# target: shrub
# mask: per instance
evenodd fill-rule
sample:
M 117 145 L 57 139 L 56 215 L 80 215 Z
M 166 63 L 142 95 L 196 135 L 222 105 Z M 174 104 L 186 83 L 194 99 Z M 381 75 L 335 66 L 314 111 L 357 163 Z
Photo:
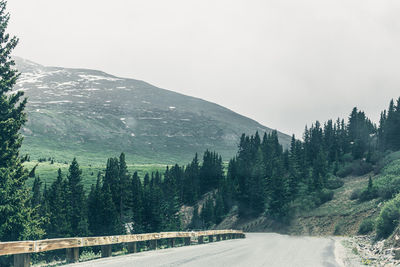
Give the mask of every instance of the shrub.
M 377 187 L 379 197 L 383 198 L 384 199 L 390 199 L 394 196 L 400 193 L 400 177 L 395 176 L 391 175 L 386 175 L 381 178 Z
M 341 178 L 351 175 L 353 170 L 351 164 L 346 164 L 340 168 L 339 169 L 337 172 L 337 176 L 341 177 Z
M 345 162 L 351 162 L 353 159 L 353 155 L 352 157 L 351 153 L 347 153 L 342 156 L 342 160 Z
M 328 179 L 326 183 L 326 188 L 329 189 L 333 190 L 339 188 L 343 186 L 344 184 L 343 180 L 337 177 L 332 177 L 328 178 Z
M 373 169 L 373 168 L 372 164 L 361 160 L 360 161 L 356 161 L 352 166 L 352 174 L 358 176 L 360 176 L 368 173 L 372 171 Z
M 333 234 L 335 235 L 339 235 L 343 233 L 343 229 L 345 225 L 346 224 L 342 221 L 340 221 L 335 225 L 334 232 Z
M 362 201 L 362 202 L 371 200 L 377 198 L 379 196 L 377 188 L 373 187 L 372 189 L 366 189 L 362 190 L 359 196 L 359 200 Z
M 376 224 L 377 237 L 380 238 L 385 238 L 389 236 L 393 231 L 398 224 L 399 223 L 400 213 L 400 195 L 397 195 L 395 198 L 385 203 L 377 219 Z
M 320 200 L 320 204 L 322 204 L 329 201 L 333 199 L 334 193 L 332 190 L 324 189 L 323 189 L 318 193 L 318 197 Z
M 374 230 L 375 225 L 374 220 L 367 218 L 369 219 L 364 219 L 361 223 L 359 227 L 358 233 L 364 235 L 370 233 Z
M 358 188 L 354 190 L 353 190 L 350 196 L 350 200 L 352 200 L 359 199 L 360 195 L 362 191 L 362 190 Z
M 381 173 L 382 171 L 384 172 L 386 168 L 385 167 L 389 165 L 392 162 L 400 159 L 400 151 L 396 151 L 398 152 L 387 152 L 387 155 L 377 162 L 374 168 L 375 175 L 376 174 Z
M 357 160 L 352 163 L 351 164 L 347 163 L 337 171 L 337 175 L 342 178 L 351 175 L 360 176 L 368 173 L 372 171 L 373 170 L 373 166 L 372 164 L 362 160 Z

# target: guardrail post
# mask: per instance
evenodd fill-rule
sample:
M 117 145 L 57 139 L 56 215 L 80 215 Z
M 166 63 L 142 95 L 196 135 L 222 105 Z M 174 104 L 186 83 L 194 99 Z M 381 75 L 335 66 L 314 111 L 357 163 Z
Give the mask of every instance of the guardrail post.
M 66 251 L 66 259 L 67 263 L 74 263 L 79 261 L 79 248 L 67 248 Z
M 184 244 L 185 246 L 189 246 L 191 242 L 191 238 L 189 237 L 185 237 L 184 240 Z
M 29 267 L 30 265 L 30 255 L 29 253 L 26 253 L 22 254 L 18 254 L 14 255 L 14 267 Z
M 156 250 L 157 248 L 157 241 L 155 238 L 154 240 L 150 240 L 150 249 L 152 250 Z
M 102 245 L 101 248 L 101 257 L 111 257 L 112 255 L 112 245 Z
M 198 236 L 198 244 L 203 244 L 204 243 L 203 236 Z
M 217 234 L 216 236 L 216 240 L 217 242 L 221 240 L 221 235 Z
M 129 242 L 128 245 L 128 253 L 137 253 L 137 242 Z
M 170 247 L 174 247 L 175 245 L 175 238 L 169 238 L 168 241 L 168 246 Z
M 213 235 L 209 235 L 208 238 L 208 242 L 214 242 L 214 236 Z

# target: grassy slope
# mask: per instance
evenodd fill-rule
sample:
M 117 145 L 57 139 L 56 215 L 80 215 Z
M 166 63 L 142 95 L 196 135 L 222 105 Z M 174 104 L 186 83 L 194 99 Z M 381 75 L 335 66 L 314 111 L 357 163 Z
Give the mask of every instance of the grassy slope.
M 367 187 L 368 181 L 368 177 L 371 175 L 375 186 L 382 185 L 395 178 L 400 176 L 400 152 L 390 154 L 386 157 L 387 165 L 382 169 L 378 175 L 370 174 L 359 177 L 348 177 L 344 179 L 345 183 L 343 187 L 335 190 L 334 199 L 311 211 L 300 214 L 298 216 L 290 228 L 290 232 L 294 234 L 310 234 L 314 235 L 339 234 L 353 235 L 357 233 L 360 223 L 366 218 L 371 218 L 375 219 L 379 213 L 383 203 L 381 199 L 375 199 L 364 202 L 357 200 L 350 200 L 350 196 L 353 191 L 357 189 L 363 189 Z
M 289 233 L 296 234 L 323 235 L 342 234 L 356 234 L 358 230 L 359 225 L 364 218 L 377 216 L 379 212 L 378 206 L 379 202 L 377 199 L 369 201 L 363 202 L 356 200 L 350 200 L 350 196 L 353 190 L 366 187 L 368 182 L 369 175 L 358 177 L 348 177 L 344 179 L 344 186 L 335 190 L 334 199 L 311 211 L 298 214 L 289 229 Z

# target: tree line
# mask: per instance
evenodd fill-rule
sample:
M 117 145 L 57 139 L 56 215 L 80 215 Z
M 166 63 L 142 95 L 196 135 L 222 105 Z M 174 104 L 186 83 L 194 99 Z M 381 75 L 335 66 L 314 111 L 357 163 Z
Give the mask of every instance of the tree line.
M 165 231 L 174 231 L 182 229 L 179 211 L 182 205 L 194 205 L 203 194 L 218 188 L 224 179 L 222 158 L 215 152 L 206 151 L 200 165 L 197 154 L 188 166 L 175 165 L 167 168 L 164 173 L 157 172 L 147 173 L 141 178 L 136 171 L 131 175 L 127 169 L 124 152 L 117 158 L 108 158 L 104 174 L 99 173 L 96 184 L 92 185 L 89 194 L 84 193 L 82 181 L 82 172 L 76 159 L 72 161 L 65 176 L 59 168 L 57 178 L 49 187 L 41 182 L 40 177 L 36 176 L 32 187 L 31 208 L 37 212 L 42 220 L 43 229 L 47 238 L 96 235 L 94 236 Z M 197 224 L 198 229 L 209 226 L 210 221 L 219 218 L 215 223 L 219 223 L 222 219 L 224 211 L 219 212 L 217 217 L 214 217 L 214 204 L 208 200 L 208 205 L 201 214 L 201 224 Z M 221 202 L 217 201 L 216 211 L 223 208 Z

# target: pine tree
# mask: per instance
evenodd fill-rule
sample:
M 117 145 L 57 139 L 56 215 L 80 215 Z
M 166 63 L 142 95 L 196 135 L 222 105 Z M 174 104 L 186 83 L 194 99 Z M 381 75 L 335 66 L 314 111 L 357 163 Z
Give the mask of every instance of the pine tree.
M 191 222 L 189 226 L 189 228 L 196 230 L 197 229 L 202 229 L 203 227 L 199 214 L 199 208 L 197 204 L 196 204 L 193 209 L 193 213 Z
M 216 224 L 217 224 L 221 223 L 224 217 L 225 213 L 224 208 L 224 204 L 223 199 L 220 193 L 218 193 L 216 197 L 215 204 L 215 220 Z
M 211 152 L 207 150 L 204 154 L 203 159 L 203 163 L 200 169 L 200 193 L 203 194 L 213 189 L 218 188 L 223 177 L 223 173 L 222 158 L 215 152 Z
M 63 178 L 62 174 L 61 169 L 58 169 L 57 179 L 52 183 L 51 187 L 47 190 L 45 190 L 45 202 L 48 203 L 49 222 L 50 223 L 46 224 L 47 237 L 52 238 L 56 238 L 65 237 L 71 234 L 71 227 L 70 220 L 68 220 L 69 203 L 67 198 L 68 196 L 68 186 L 67 181 Z
M 105 188 L 109 187 L 110 190 L 112 195 L 112 199 L 117 210 L 118 214 L 121 220 L 120 211 L 121 197 L 120 179 L 119 177 L 120 173 L 119 166 L 119 162 L 118 158 L 110 158 L 107 160 L 107 164 L 103 183 L 103 187 Z
M 161 185 L 161 189 L 163 193 L 163 199 L 162 203 L 161 208 L 163 215 L 162 217 L 163 223 L 162 229 L 169 230 L 167 231 L 180 230 L 180 219 L 178 215 L 179 209 L 182 202 L 183 194 L 183 178 L 184 174 L 183 169 L 176 164 L 168 171 L 166 171 L 163 182 Z
M 37 163 L 30 171 L 28 176 L 31 178 L 34 178 L 35 176 L 35 171 L 38 165 Z
M 104 236 L 108 235 L 112 235 L 123 234 L 125 231 L 122 224 L 117 210 L 114 204 L 110 187 L 107 185 L 103 186 L 102 193 L 102 200 L 101 209 L 99 209 L 102 219 L 101 227 L 99 232 Z
M 214 204 L 212 199 L 210 198 L 208 198 L 203 205 L 200 217 L 203 222 L 203 225 L 207 228 L 211 227 L 215 222 Z
M 33 208 L 36 208 L 40 206 L 42 202 L 41 188 L 42 182 L 39 176 L 37 176 L 34 181 L 32 189 L 33 195 L 31 200 L 31 204 Z
M 45 234 L 41 228 L 41 221 L 35 211 L 30 205 L 30 196 L 25 184 L 28 177 L 28 171 L 23 167 L 19 152 L 23 138 L 19 132 L 21 128 L 26 121 L 26 115 L 24 111 L 27 101 L 23 96 L 22 90 L 12 94 L 12 90 L 19 76 L 18 72 L 14 67 L 15 63 L 11 58 L 11 54 L 18 42 L 17 37 L 11 37 L 6 31 L 10 16 L 6 11 L 6 1 L 0 0 L 0 110 L 0 241 L 6 241 L 19 240 L 31 238 L 37 238 Z
M 194 158 L 191 163 L 187 166 L 184 173 L 183 186 L 183 201 L 185 204 L 192 205 L 198 200 L 199 196 L 199 180 L 200 168 L 198 160 L 198 157 L 197 152 Z
M 129 192 L 130 180 L 125 159 L 125 154 L 121 152 L 119 159 L 119 187 L 120 191 L 119 200 L 119 207 L 120 221 L 124 223 L 128 216 L 130 215 L 126 214 L 129 212 Z
M 88 234 L 88 229 L 86 199 L 85 194 L 83 189 L 82 180 L 81 176 L 82 172 L 75 157 L 69 167 L 69 173 L 67 177 L 68 181 L 68 193 L 67 197 L 68 203 L 68 217 L 71 227 L 71 236 L 84 236 Z
M 137 172 L 134 172 L 134 173 L 132 177 L 130 193 L 131 195 L 131 207 L 132 211 L 133 231 L 135 233 L 141 233 L 144 231 L 143 226 L 143 190 L 141 182 Z
M 102 189 L 101 179 L 101 175 L 102 174 L 98 173 L 96 184 L 91 186 L 91 190 L 88 197 L 88 216 L 89 230 L 91 234 L 96 236 L 103 235 L 102 231 L 102 227 L 104 224 L 103 219 L 104 207 Z
M 369 176 L 368 184 L 367 191 L 370 192 L 372 191 L 373 185 L 372 178 L 373 177 Z

